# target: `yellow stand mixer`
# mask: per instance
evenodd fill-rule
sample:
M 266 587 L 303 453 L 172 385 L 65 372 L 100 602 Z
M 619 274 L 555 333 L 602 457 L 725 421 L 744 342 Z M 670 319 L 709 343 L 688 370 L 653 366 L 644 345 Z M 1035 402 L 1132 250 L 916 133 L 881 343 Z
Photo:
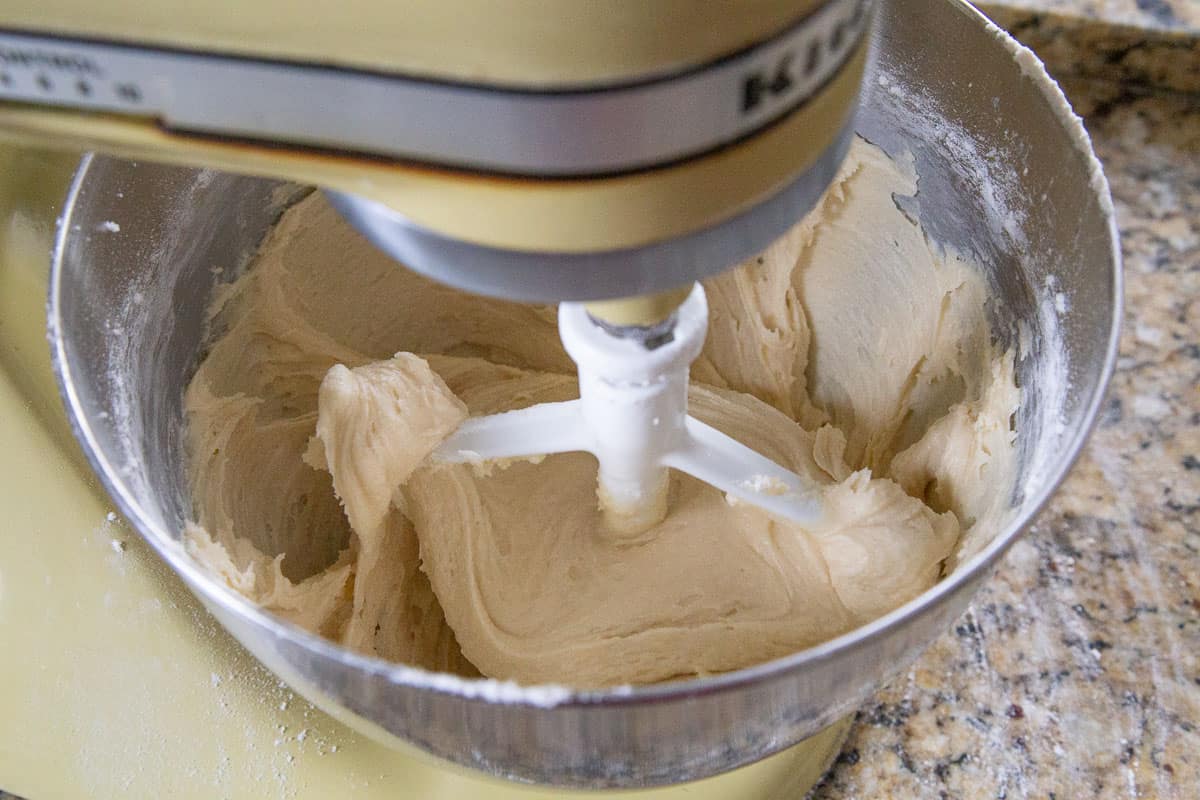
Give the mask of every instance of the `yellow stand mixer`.
M 24 137 L 137 158 L 211 166 L 228 171 L 311 182 L 324 187 L 339 210 L 378 247 L 419 272 L 467 291 L 525 301 L 594 301 L 584 306 L 564 305 L 559 319 L 565 342 L 581 369 L 581 401 L 478 421 L 440 451 L 443 460 L 491 459 L 588 449 L 599 460 L 599 494 L 612 528 L 639 533 L 666 515 L 667 468 L 682 470 L 735 496 L 803 524 L 821 511 L 801 478 L 686 415 L 687 369 L 703 345 L 708 317 L 702 289 L 690 285 L 760 251 L 810 209 L 834 175 L 847 147 L 866 54 L 868 0 L 794 0 L 747 4 L 732 15 L 715 3 L 549 3 L 530 9 L 492 3 L 400 4 L 345 14 L 317 28 L 304 10 L 232 6 L 199 21 L 168 5 L 138 10 L 135 43 L 102 18 L 79 23 L 69 4 L 45 3 L 0 18 L 1 129 Z
M 414 270 L 461 289 L 521 301 L 560 302 L 564 341 L 581 368 L 581 401 L 472 421 L 438 451 L 441 460 L 470 460 L 583 449 L 600 459 L 600 495 L 613 528 L 637 533 L 666 514 L 666 468 L 685 471 L 784 516 L 807 521 L 819 512 L 798 477 L 686 415 L 686 370 L 703 342 L 708 313 L 697 280 L 718 273 L 766 247 L 814 205 L 847 152 L 866 58 L 872 0 L 755 0 L 736 5 L 686 0 L 504 3 L 469 0 L 352 5 L 331 13 L 325 4 L 144 4 L 129 0 L 98 7 L 60 0 L 8 4 L 0 13 L 0 136 L 24 144 L 99 151 L 116 156 L 316 184 L 370 241 Z

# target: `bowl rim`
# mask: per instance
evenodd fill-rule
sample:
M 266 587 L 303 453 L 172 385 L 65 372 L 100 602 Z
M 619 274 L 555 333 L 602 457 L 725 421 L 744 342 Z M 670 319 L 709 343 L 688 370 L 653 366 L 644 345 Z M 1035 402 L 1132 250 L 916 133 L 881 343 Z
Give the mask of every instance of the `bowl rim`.
M 298 644 L 318 656 L 406 687 L 481 702 L 541 708 L 613 707 L 668 702 L 724 693 L 803 670 L 806 666 L 854 652 L 933 608 L 968 582 L 992 567 L 1037 517 L 1073 467 L 1096 424 L 1116 364 L 1123 306 L 1123 272 L 1120 242 L 1109 185 L 1085 128 L 1056 82 L 1043 70 L 1025 70 L 1027 76 L 1038 86 L 1071 134 L 1077 153 L 1083 157 L 1093 177 L 1091 186 L 1108 229 L 1113 298 L 1104 360 L 1096 385 L 1073 436 L 1054 462 L 1045 481 L 1020 516 L 1010 521 L 982 550 L 924 592 L 879 618 L 807 649 L 735 671 L 644 686 L 621 685 L 597 689 L 578 689 L 556 684 L 527 685 L 487 678 L 466 678 L 356 653 L 264 610 L 213 577 L 187 553 L 181 541 L 153 522 L 121 479 L 119 470 L 107 458 L 76 389 L 60 319 L 64 264 L 77 202 L 86 192 L 89 173 L 97 157 L 89 152 L 82 157 L 65 199 L 53 246 L 47 304 L 47 332 L 56 382 L 73 433 L 100 482 L 125 518 L 201 599 L 278 637 Z M 1029 51 L 964 0 L 946 0 L 959 11 L 979 18 L 1015 56 L 1023 55 L 1041 64 Z

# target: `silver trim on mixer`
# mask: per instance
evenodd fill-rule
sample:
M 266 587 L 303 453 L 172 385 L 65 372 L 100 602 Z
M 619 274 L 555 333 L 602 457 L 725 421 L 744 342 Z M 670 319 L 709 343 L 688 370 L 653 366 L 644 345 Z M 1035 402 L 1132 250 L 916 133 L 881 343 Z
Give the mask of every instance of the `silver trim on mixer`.
M 691 233 L 636 248 L 580 253 L 518 251 L 485 246 L 449 237 L 410 222 L 403 214 L 379 202 L 345 192 L 325 190 L 333 206 L 375 246 L 417 272 L 445 284 L 474 293 L 526 302 L 585 301 L 659 292 L 714 275 L 759 252 L 783 234 L 813 207 L 834 177 L 850 145 L 854 125 L 851 118 L 811 166 L 774 195 L 722 222 Z
M 560 176 L 612 174 L 648 168 L 691 158 L 748 137 L 801 105 L 838 73 L 866 29 L 872 0 L 832 0 L 776 37 L 697 69 L 634 84 L 582 89 L 541 91 L 457 84 L 349 69 L 0 31 L 0 99 L 157 118 L 166 128 L 182 131 L 336 149 L 510 174 Z

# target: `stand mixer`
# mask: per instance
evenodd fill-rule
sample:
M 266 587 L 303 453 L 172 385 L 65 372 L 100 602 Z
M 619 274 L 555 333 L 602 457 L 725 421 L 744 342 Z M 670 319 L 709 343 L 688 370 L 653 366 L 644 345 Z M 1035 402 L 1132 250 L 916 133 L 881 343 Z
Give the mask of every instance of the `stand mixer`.
M 598 12 L 586 3 L 554 3 L 513 14 L 503 31 L 480 28 L 481 5 L 412 3 L 376 8 L 319 31 L 300 13 L 271 22 L 272 41 L 228 41 L 262 28 L 261 11 L 232 6 L 192 29 L 166 5 L 141 12 L 136 43 L 103 18 L 77 22 L 68 2 L 9 8 L 0 22 L 0 131 L 151 160 L 182 162 L 322 184 L 341 213 L 378 247 L 419 272 L 464 290 L 524 301 L 599 301 L 562 304 L 560 319 L 564 341 L 580 369 L 581 400 L 476 420 L 439 450 L 441 460 L 480 460 L 589 449 L 599 460 L 599 496 L 611 528 L 637 534 L 666 515 L 667 468 L 679 469 L 795 522 L 811 522 L 820 512 L 801 478 L 686 415 L 687 371 L 703 343 L 708 316 L 702 289 L 689 283 L 723 270 L 764 248 L 811 208 L 834 174 L 845 152 L 867 52 L 868 0 L 794 0 L 756 3 L 727 19 L 716 4 L 626 3 Z M 412 18 L 444 30 L 465 30 L 488 40 L 478 52 L 461 40 L 443 50 L 407 49 L 409 37 L 437 41 Z
M 201 10 L 184 3 L 78 9 L 64 0 L 0 10 L 0 135 L 153 162 L 144 165 L 98 156 L 84 161 L 68 200 L 54 260 L 49 317 L 55 367 L 76 435 L 118 508 L 245 647 L 302 695 L 370 736 L 509 779 L 580 788 L 656 786 L 719 774 L 785 749 L 846 717 L 878 682 L 902 668 L 953 618 L 1066 471 L 1095 415 L 1111 349 L 1113 283 L 1090 279 L 1115 262 L 1106 194 L 1081 128 L 1061 111 L 1062 93 L 974 10 L 958 0 L 920 0 L 901 9 L 864 2 L 747 2 L 735 16 L 720 3 L 541 3 L 516 7 L 485 2 L 409 3 L 393 8 L 246 7 Z M 467 680 L 361 656 L 270 616 L 214 581 L 178 547 L 187 494 L 178 484 L 179 387 L 194 366 L 213 263 L 237 263 L 287 207 L 280 179 L 321 186 L 352 225 L 406 266 L 459 288 L 510 299 L 560 303 L 560 332 L 581 373 L 579 402 L 468 422 L 434 456 L 452 462 L 581 448 L 597 454 L 609 523 L 634 533 L 662 514 L 662 471 L 679 468 L 781 516 L 803 519 L 820 512 L 794 475 L 689 421 L 680 387 L 705 328 L 704 296 L 693 283 L 755 253 L 803 216 L 830 182 L 852 137 L 860 88 L 876 97 L 857 120 L 857 132 L 893 153 L 913 152 L 922 182 L 921 222 L 940 240 L 974 247 L 994 269 L 993 291 L 1026 329 L 1035 352 L 1052 348 L 1035 302 L 1048 270 L 1056 270 L 1077 313 L 1064 321 L 1074 381 L 1047 389 L 1021 410 L 1022 466 L 1011 519 L 983 552 L 920 597 L 869 625 L 801 653 L 744 670 L 663 685 L 590 691 Z M 1021 260 L 986 227 L 974 176 L 914 119 L 962 119 L 961 136 L 1033 169 L 987 172 L 1049 220 L 1034 230 Z M 141 248 L 154 248 L 157 272 L 143 289 L 156 317 L 124 318 Z M 885 77 L 914 91 L 905 97 L 862 82 L 871 20 Z M 104 229 L 115 185 L 139 212 L 116 237 L 86 235 Z M 107 332 L 118 327 L 157 345 L 114 355 Z M 927 48 L 929 30 L 942 31 L 951 47 Z M 1020 363 L 1019 380 L 1032 385 L 1035 358 Z M 178 228 L 187 244 L 153 238 Z M 120 386 L 107 381 L 113 366 L 127 371 Z
M 806 521 L 817 512 L 799 477 L 686 414 L 688 368 L 703 344 L 708 320 L 703 288 L 693 282 L 732 266 L 768 245 L 814 205 L 846 153 L 867 52 L 868 0 L 776 0 L 749 4 L 730 16 L 716 3 L 624 3 L 598 11 L 588 3 L 539 3 L 535 10 L 476 3 L 411 3 L 362 9 L 316 29 L 302 11 L 279 14 L 238 3 L 199 18 L 166 4 L 79 15 L 69 2 L 9 6 L 0 19 L 0 134 L 26 141 L 317 183 L 352 224 L 378 247 L 419 272 L 468 291 L 525 301 L 564 301 L 560 309 L 561 336 L 580 369 L 581 399 L 470 421 L 434 455 L 445 462 L 589 450 L 599 459 L 600 500 L 613 530 L 637 534 L 666 515 L 667 468 L 681 469 L 786 517 Z M 136 23 L 122 24 L 119 13 L 136 14 Z

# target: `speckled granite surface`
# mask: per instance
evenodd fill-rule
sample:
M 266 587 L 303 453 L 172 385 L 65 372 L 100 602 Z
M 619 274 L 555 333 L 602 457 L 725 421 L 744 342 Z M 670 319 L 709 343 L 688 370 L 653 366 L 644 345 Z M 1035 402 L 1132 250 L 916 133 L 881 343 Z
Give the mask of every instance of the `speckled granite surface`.
M 1200 96 L 1142 91 L 1120 82 L 1068 80 L 1063 85 L 1089 128 L 1111 184 L 1122 237 L 1127 285 L 1121 354 L 1106 410 L 1084 456 L 1039 522 L 1012 550 L 966 614 L 908 672 L 860 712 L 847 745 L 813 800 L 840 798 L 1172 798 L 1200 798 Z
M 1188 92 L 1200 92 L 1200 0 L 982 0 L 976 4 L 996 22 L 1038 53 L 1053 74 L 1061 77 L 1072 76 L 1095 77 Z
M 1200 3 L 1195 0 L 982 0 L 979 5 L 993 7 L 1007 7 L 1014 10 L 1081 18 L 1109 25 L 1117 25 L 1157 31 L 1195 31 L 1200 28 Z

